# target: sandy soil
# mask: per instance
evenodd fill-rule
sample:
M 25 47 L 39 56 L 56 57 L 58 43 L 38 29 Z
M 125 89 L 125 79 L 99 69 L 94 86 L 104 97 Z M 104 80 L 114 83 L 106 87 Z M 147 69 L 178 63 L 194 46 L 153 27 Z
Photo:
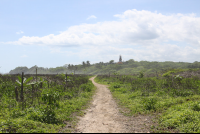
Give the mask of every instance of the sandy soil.
M 144 116 L 140 115 L 136 117 L 125 116 L 121 113 L 119 112 L 119 108 L 114 100 L 110 91 L 107 87 L 106 85 L 99 84 L 93 81 L 95 77 L 93 77 L 90 79 L 97 88 L 96 94 L 93 97 L 92 103 L 91 104 L 89 108 L 85 111 L 85 115 L 83 117 L 79 117 L 79 120 L 80 119 L 74 132 L 77 133 L 129 133 L 127 132 L 136 133 L 141 132 L 148 133 L 150 132 L 149 128 L 151 123 L 151 118 L 153 117 L 148 116 Z

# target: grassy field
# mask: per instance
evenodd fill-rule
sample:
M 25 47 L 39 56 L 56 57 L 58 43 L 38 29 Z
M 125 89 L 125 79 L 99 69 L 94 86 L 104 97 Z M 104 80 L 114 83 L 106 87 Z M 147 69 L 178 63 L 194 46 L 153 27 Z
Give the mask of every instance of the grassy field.
M 81 115 L 83 114 L 82 110 L 86 108 L 95 90 L 95 87 L 89 79 L 92 76 L 77 76 L 79 77 L 68 76 L 67 78 L 71 83 L 74 87 L 65 87 L 65 74 L 61 74 L 54 77 L 49 78 L 43 77 L 38 78 L 39 82 L 34 82 L 35 77 L 31 80 L 34 86 L 34 91 L 31 84 L 24 84 L 24 91 L 23 102 L 21 96 L 21 92 L 19 84 L 15 83 L 16 79 L 13 79 L 12 76 L 0 76 L 0 132 L 5 133 L 9 132 L 10 133 L 43 133 L 66 132 L 71 132 L 76 123 L 76 115 Z M 66 128 L 66 124 L 71 124 L 70 128 Z M 32 78 L 27 78 L 28 81 Z M 17 91 L 20 91 L 17 94 L 16 93 Z M 20 81 L 20 78 L 17 79 Z
M 120 105 L 128 109 L 129 111 L 126 115 L 139 115 L 137 114 L 150 115 L 152 114 L 157 115 L 155 121 L 157 125 L 151 125 L 151 132 L 189 132 L 193 133 L 196 132 L 200 132 L 200 78 L 198 72 L 200 75 L 199 69 L 194 69 L 190 71 L 186 70 L 174 69 L 176 70 L 171 70 L 163 74 L 159 74 L 158 77 L 144 77 L 144 74 L 142 72 L 137 76 L 130 76 L 124 75 L 118 76 L 118 75 L 110 77 L 108 76 L 102 75 L 95 78 L 95 81 L 99 83 L 109 85 L 109 88 L 113 95 L 118 101 L 119 105 Z M 195 76 L 189 74 L 191 74 L 198 74 Z

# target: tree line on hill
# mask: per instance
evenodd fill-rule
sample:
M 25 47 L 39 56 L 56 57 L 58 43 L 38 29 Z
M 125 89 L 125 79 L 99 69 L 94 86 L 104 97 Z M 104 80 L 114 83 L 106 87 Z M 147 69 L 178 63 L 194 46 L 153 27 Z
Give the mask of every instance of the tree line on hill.
M 200 68 L 200 62 L 196 61 L 192 63 L 184 62 L 177 62 L 167 61 L 163 62 L 151 61 L 153 62 L 147 61 L 135 61 L 134 59 L 130 59 L 130 60 L 123 62 L 114 62 L 114 60 L 110 60 L 110 61 L 106 63 L 102 62 L 91 64 L 90 65 L 90 61 L 83 61 L 82 64 L 76 65 L 70 64 L 66 64 L 63 66 L 58 67 L 54 68 L 49 68 L 39 67 L 36 65 L 30 68 L 24 67 L 17 67 L 9 72 L 9 74 L 17 74 L 23 72 L 26 74 L 35 74 L 36 72 L 36 67 L 37 69 L 37 73 L 40 74 L 58 74 L 62 73 L 89 74 L 107 74 L 116 72 L 120 74 L 136 74 L 142 71 L 148 74 L 166 70 L 169 69 L 175 68 L 176 69 L 181 69 L 192 68 L 192 69 L 196 68 Z

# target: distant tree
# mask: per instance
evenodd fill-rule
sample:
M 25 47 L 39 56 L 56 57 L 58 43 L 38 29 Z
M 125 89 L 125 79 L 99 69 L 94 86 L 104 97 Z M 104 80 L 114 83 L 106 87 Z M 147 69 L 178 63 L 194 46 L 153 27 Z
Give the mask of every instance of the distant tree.
M 118 70 L 122 68 L 122 65 L 116 64 L 115 64 L 113 68 L 113 69 Z
M 100 66 L 101 65 L 105 64 L 103 62 L 99 62 Z
M 114 60 L 110 60 L 109 63 L 112 64 L 114 63 Z
M 83 61 L 82 64 L 85 69 L 85 67 L 86 63 Z
M 27 73 L 28 70 L 30 70 L 26 67 L 16 67 L 16 68 L 8 73 L 13 74 L 14 74 L 23 73 L 21 72 Z
M 74 72 L 75 75 L 75 72 L 78 68 L 78 66 L 76 65 L 72 65 L 71 70 L 73 70 Z
M 188 68 L 200 68 L 200 63 L 197 61 L 196 61 L 192 63 L 189 63 Z
M 71 65 L 69 63 L 68 67 L 69 71 L 71 69 Z
M 87 66 L 90 66 L 90 61 L 86 61 Z
M 71 70 L 74 70 L 74 65 L 72 63 L 71 68 Z
M 95 67 L 99 69 L 102 69 L 102 65 L 100 63 L 95 66 Z
M 68 67 L 68 64 L 66 64 L 64 65 L 62 66 L 66 68 Z
M 134 59 L 129 59 L 128 61 L 129 63 L 134 62 Z
M 57 73 L 65 71 L 65 68 L 63 67 L 58 67 L 54 68 L 50 68 L 49 71 L 53 73 Z

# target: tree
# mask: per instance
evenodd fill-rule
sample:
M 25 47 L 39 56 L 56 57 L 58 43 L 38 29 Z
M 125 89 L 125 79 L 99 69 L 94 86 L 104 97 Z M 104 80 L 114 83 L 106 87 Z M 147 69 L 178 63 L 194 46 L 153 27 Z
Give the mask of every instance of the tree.
M 122 66 L 118 64 L 115 64 L 113 67 L 113 69 L 118 70 L 122 68 Z
M 85 67 L 86 63 L 83 61 L 82 64 L 85 69 Z
M 114 60 L 110 60 L 109 63 L 112 64 L 114 63 Z
M 86 62 L 87 66 L 90 66 L 90 61 L 88 61 Z
M 66 68 L 68 67 L 68 64 L 66 64 L 64 65 L 62 66 Z
M 68 67 L 69 71 L 71 69 L 71 65 L 69 63 Z
M 100 63 L 95 66 L 95 67 L 99 69 L 102 69 L 102 65 Z
M 129 63 L 134 62 L 134 59 L 129 59 L 128 61 Z
M 75 73 L 75 72 L 78 68 L 77 64 L 76 66 L 75 64 L 72 69 L 74 70 L 74 75 Z
M 74 65 L 72 63 L 71 68 L 71 70 L 74 70 Z

